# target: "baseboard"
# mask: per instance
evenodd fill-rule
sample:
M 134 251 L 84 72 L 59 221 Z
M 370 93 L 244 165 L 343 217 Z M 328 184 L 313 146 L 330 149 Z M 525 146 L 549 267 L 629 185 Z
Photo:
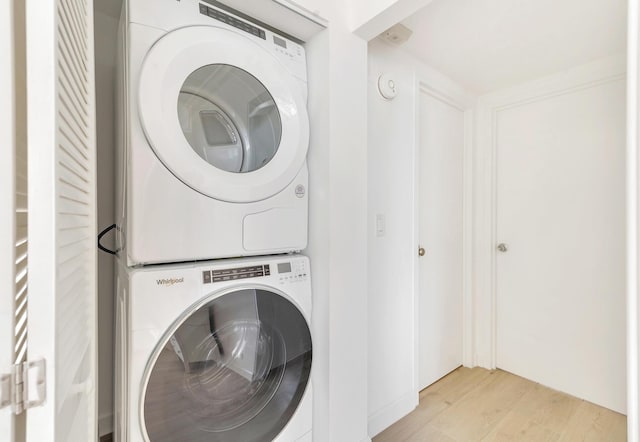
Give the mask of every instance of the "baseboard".
M 113 419 L 113 413 L 104 414 L 99 416 L 98 421 L 98 433 L 100 437 L 112 434 L 114 430 Z
M 368 428 L 369 436 L 373 437 L 414 410 L 417 406 L 419 402 L 419 397 L 418 392 L 411 391 L 402 396 L 401 398 L 389 405 L 370 415 L 368 421 Z

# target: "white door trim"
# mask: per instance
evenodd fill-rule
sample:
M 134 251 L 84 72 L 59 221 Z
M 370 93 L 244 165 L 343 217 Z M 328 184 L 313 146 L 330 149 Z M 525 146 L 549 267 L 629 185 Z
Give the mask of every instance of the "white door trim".
M 640 330 L 638 322 L 639 316 L 639 288 L 638 269 L 640 250 L 638 240 L 639 221 L 638 202 L 640 188 L 638 154 L 639 144 L 640 92 L 639 88 L 640 76 L 639 67 L 640 49 L 639 45 L 640 39 L 639 31 L 640 4 L 639 0 L 629 0 L 628 4 L 627 87 L 627 439 L 631 442 L 638 442 L 640 438 L 640 422 L 639 371 Z
M 420 293 L 419 272 L 419 264 L 417 250 L 419 239 L 419 215 L 420 177 L 419 173 L 420 155 L 420 94 L 426 94 L 455 108 L 464 113 L 464 123 L 465 127 L 463 157 L 463 249 L 462 253 L 463 261 L 463 277 L 462 294 L 463 310 L 462 314 L 463 334 L 462 364 L 469 367 L 476 365 L 473 359 L 474 349 L 474 322 L 472 280 L 473 208 L 472 192 L 473 186 L 472 166 L 473 154 L 473 139 L 474 103 L 466 96 L 449 91 L 447 87 L 432 79 L 427 75 L 418 74 L 416 79 L 415 112 L 415 130 L 413 182 L 414 191 L 413 214 L 413 241 L 415 252 L 413 263 L 415 316 L 414 321 L 414 355 L 414 391 L 419 389 L 419 338 L 419 297 Z
M 474 160 L 476 210 L 475 215 L 473 261 L 475 265 L 474 272 L 476 310 L 475 315 L 477 327 L 475 360 L 477 365 L 490 369 L 496 369 L 497 351 L 497 326 L 496 253 L 495 246 L 497 239 L 497 142 L 496 137 L 499 113 L 504 110 L 621 80 L 625 77 L 625 59 L 621 56 L 615 56 L 588 64 L 526 84 L 487 95 L 479 98 L 476 133 L 476 153 Z
M 15 88 L 14 73 L 14 27 L 13 18 L 14 12 L 13 1 L 5 1 L 0 6 L 0 135 L 0 143 L 3 147 L 3 158 L 0 168 L 0 375 L 10 374 L 14 358 L 14 313 L 15 279 L 15 195 L 16 153 L 14 92 Z M 15 433 L 12 407 L 8 406 L 0 411 L 0 434 L 4 434 L 10 441 L 14 440 Z

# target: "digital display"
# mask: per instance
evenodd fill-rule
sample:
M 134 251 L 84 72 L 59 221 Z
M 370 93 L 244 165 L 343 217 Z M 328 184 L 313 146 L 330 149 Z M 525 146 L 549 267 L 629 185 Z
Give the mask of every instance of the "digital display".
M 274 35 L 273 38 L 275 44 L 285 49 L 287 48 L 287 44 L 285 40 L 278 37 Z
M 288 263 L 278 263 L 278 272 L 279 274 L 286 273 L 290 273 L 291 271 L 291 263 L 287 262 Z

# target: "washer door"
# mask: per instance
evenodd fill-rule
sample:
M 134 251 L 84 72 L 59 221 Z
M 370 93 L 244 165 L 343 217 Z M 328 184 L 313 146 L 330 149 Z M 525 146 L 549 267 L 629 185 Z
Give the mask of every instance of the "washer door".
M 168 33 L 153 46 L 144 61 L 141 71 L 138 96 L 140 119 L 147 139 L 159 159 L 176 177 L 195 190 L 210 197 L 231 202 L 250 202 L 265 199 L 280 192 L 295 178 L 306 158 L 309 137 L 308 116 L 298 80 L 270 53 L 253 41 L 232 31 L 214 27 L 192 26 Z
M 197 305 L 174 324 L 154 352 L 145 372 L 142 399 L 141 418 L 144 433 L 149 441 L 255 442 L 271 440 L 279 434 L 291 418 L 302 398 L 309 380 L 312 357 L 311 335 L 307 322 L 297 307 L 282 295 L 266 289 L 246 288 L 221 295 L 216 295 Z

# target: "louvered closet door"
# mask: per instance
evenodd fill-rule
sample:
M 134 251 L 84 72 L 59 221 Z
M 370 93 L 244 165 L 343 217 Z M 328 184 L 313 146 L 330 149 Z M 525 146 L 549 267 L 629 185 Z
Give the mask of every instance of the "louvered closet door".
M 51 0 L 47 1 L 27 1 L 27 19 L 29 202 L 29 310 L 28 360 L 46 358 L 47 400 L 44 407 L 29 409 L 27 416 L 27 441 L 85 442 L 97 440 L 96 409 L 97 362 L 96 315 L 96 167 L 93 21 L 93 0 Z
M 13 45 L 12 6 L 11 2 L 0 2 L 0 146 L 2 146 L 2 159 L 0 163 L 0 374 L 9 375 L 13 361 L 13 317 L 15 285 L 14 277 L 15 237 L 15 141 L 14 120 L 14 103 L 13 96 L 14 84 L 12 67 L 13 63 Z M 8 441 L 14 441 L 14 419 L 11 406 L 5 406 L 0 411 L 0 437 L 7 437 Z

